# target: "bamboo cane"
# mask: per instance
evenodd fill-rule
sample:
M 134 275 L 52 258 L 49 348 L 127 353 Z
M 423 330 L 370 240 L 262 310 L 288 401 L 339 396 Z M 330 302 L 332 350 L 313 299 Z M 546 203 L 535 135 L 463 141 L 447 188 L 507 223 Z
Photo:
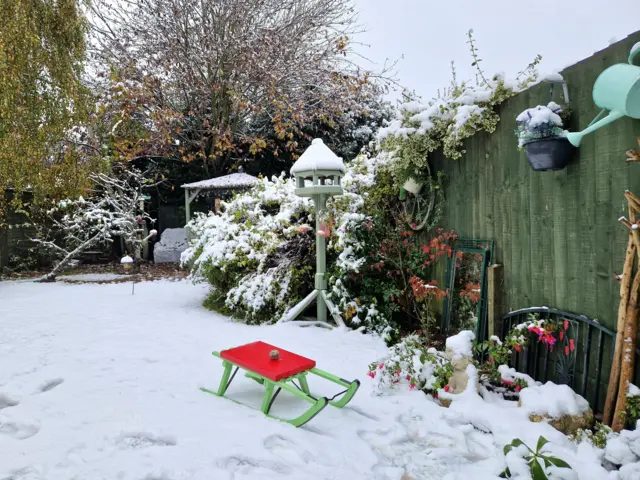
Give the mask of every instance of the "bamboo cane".
M 640 291 L 640 270 L 635 276 L 631 289 L 631 293 L 626 315 L 623 337 L 622 359 L 616 406 L 612 424 L 612 428 L 615 432 L 619 432 L 625 425 L 621 414 L 625 411 L 629 381 L 632 381 L 634 371 L 638 313 L 640 312 L 640 306 L 638 303 Z
M 620 300 L 618 312 L 617 332 L 623 332 L 625 325 L 627 307 L 629 299 L 631 279 L 636 247 L 632 236 L 630 233 L 622 275 L 620 277 Z M 623 340 L 623 336 L 619 333 L 616 337 L 615 350 L 614 348 L 613 359 L 603 415 L 603 423 L 607 425 L 611 425 L 613 414 L 613 410 L 617 396 L 622 356 Z

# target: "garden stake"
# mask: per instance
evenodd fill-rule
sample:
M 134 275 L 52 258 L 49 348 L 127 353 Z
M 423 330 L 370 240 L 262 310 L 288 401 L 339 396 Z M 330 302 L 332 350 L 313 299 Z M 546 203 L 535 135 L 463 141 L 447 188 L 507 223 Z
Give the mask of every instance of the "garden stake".
M 624 330 L 626 314 L 629 299 L 631 279 L 634 261 L 636 246 L 630 233 L 626 254 L 620 285 L 620 302 L 618 312 L 617 332 L 621 332 Z M 617 396 L 618 386 L 620 376 L 621 356 L 621 352 L 623 345 L 623 339 L 622 335 L 617 335 L 613 357 L 613 361 L 608 385 L 605 405 L 603 415 L 603 423 L 610 426 L 613 418 L 613 410 Z
M 634 249 L 640 266 L 640 231 L 636 222 L 636 214 L 639 210 L 640 202 L 638 198 L 627 190 L 624 194 L 628 202 L 630 222 L 623 218 L 619 219 L 630 231 L 630 246 L 632 242 L 634 248 L 628 247 L 621 285 L 621 291 L 616 341 L 609 386 L 603 419 L 605 422 L 611 418 L 611 410 L 613 399 L 617 397 L 613 411 L 612 429 L 617 432 L 623 428 L 624 424 L 622 415 L 626 407 L 628 384 L 633 378 L 635 363 L 635 355 L 638 314 L 640 310 L 638 303 L 640 295 L 640 269 L 635 275 L 630 292 L 625 294 L 624 289 L 628 287 L 633 268 Z

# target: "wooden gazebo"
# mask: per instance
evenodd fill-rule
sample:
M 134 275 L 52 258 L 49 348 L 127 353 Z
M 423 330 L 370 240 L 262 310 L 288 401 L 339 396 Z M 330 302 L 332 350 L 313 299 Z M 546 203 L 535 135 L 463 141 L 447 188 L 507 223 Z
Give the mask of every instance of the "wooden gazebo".
M 220 198 L 223 194 L 235 191 L 248 189 L 260 182 L 258 178 L 248 174 L 244 173 L 241 167 L 238 172 L 210 179 L 182 185 L 181 188 L 185 189 L 185 212 L 186 220 L 187 224 L 191 220 L 190 206 L 193 201 L 203 190 L 212 193 L 215 197 L 215 209 L 217 214 Z

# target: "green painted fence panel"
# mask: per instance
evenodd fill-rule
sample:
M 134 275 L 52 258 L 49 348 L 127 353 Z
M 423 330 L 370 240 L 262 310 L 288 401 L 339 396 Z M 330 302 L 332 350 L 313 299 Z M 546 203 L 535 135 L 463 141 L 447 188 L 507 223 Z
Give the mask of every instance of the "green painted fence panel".
M 442 228 L 455 230 L 461 237 L 494 239 L 495 243 L 494 263 L 504 264 L 503 312 L 531 306 L 548 306 L 586 315 L 615 330 L 619 290 L 612 273 L 622 270 L 628 232 L 616 219 L 627 214 L 623 192 L 628 189 L 640 196 L 640 165 L 625 163 L 625 151 L 635 147 L 640 133 L 640 121 L 624 118 L 585 137 L 575 159 L 565 170 L 558 172 L 535 172 L 530 169 L 524 152 L 518 152 L 515 134 L 515 117 L 524 109 L 549 102 L 549 84 L 544 83 L 533 87 L 499 106 L 501 120 L 494 134 L 479 133 L 465 143 L 466 154 L 458 161 L 448 160 L 438 153 L 432 156 L 433 166 L 447 174 Z M 575 131 L 583 130 L 600 110 L 592 102 L 591 92 L 595 79 L 609 65 L 625 62 L 632 45 L 640 41 L 640 31 L 561 72 L 568 86 L 572 116 L 568 129 Z M 553 99 L 560 103 L 562 98 L 561 88 L 555 88 Z

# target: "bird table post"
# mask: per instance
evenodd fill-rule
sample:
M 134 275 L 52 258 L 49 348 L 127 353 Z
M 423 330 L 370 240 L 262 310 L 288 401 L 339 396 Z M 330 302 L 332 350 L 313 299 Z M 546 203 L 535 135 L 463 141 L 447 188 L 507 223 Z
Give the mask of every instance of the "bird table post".
M 327 283 L 325 278 L 326 270 L 326 239 L 330 234 L 330 225 L 322 220 L 326 210 L 326 204 L 329 197 L 342 195 L 343 191 L 341 184 L 341 178 L 345 171 L 344 162 L 325 145 L 321 139 L 314 139 L 311 145 L 296 162 L 291 169 L 291 173 L 295 175 L 296 183 L 295 194 L 304 197 L 309 197 L 313 200 L 316 214 L 316 263 L 315 290 L 299 304 L 292 308 L 289 315 L 283 317 L 280 321 L 292 320 L 306 308 L 315 298 L 317 303 L 317 318 L 318 322 L 326 323 L 328 303 L 326 295 Z M 332 311 L 334 319 L 338 325 L 344 326 L 344 323 L 339 315 Z

